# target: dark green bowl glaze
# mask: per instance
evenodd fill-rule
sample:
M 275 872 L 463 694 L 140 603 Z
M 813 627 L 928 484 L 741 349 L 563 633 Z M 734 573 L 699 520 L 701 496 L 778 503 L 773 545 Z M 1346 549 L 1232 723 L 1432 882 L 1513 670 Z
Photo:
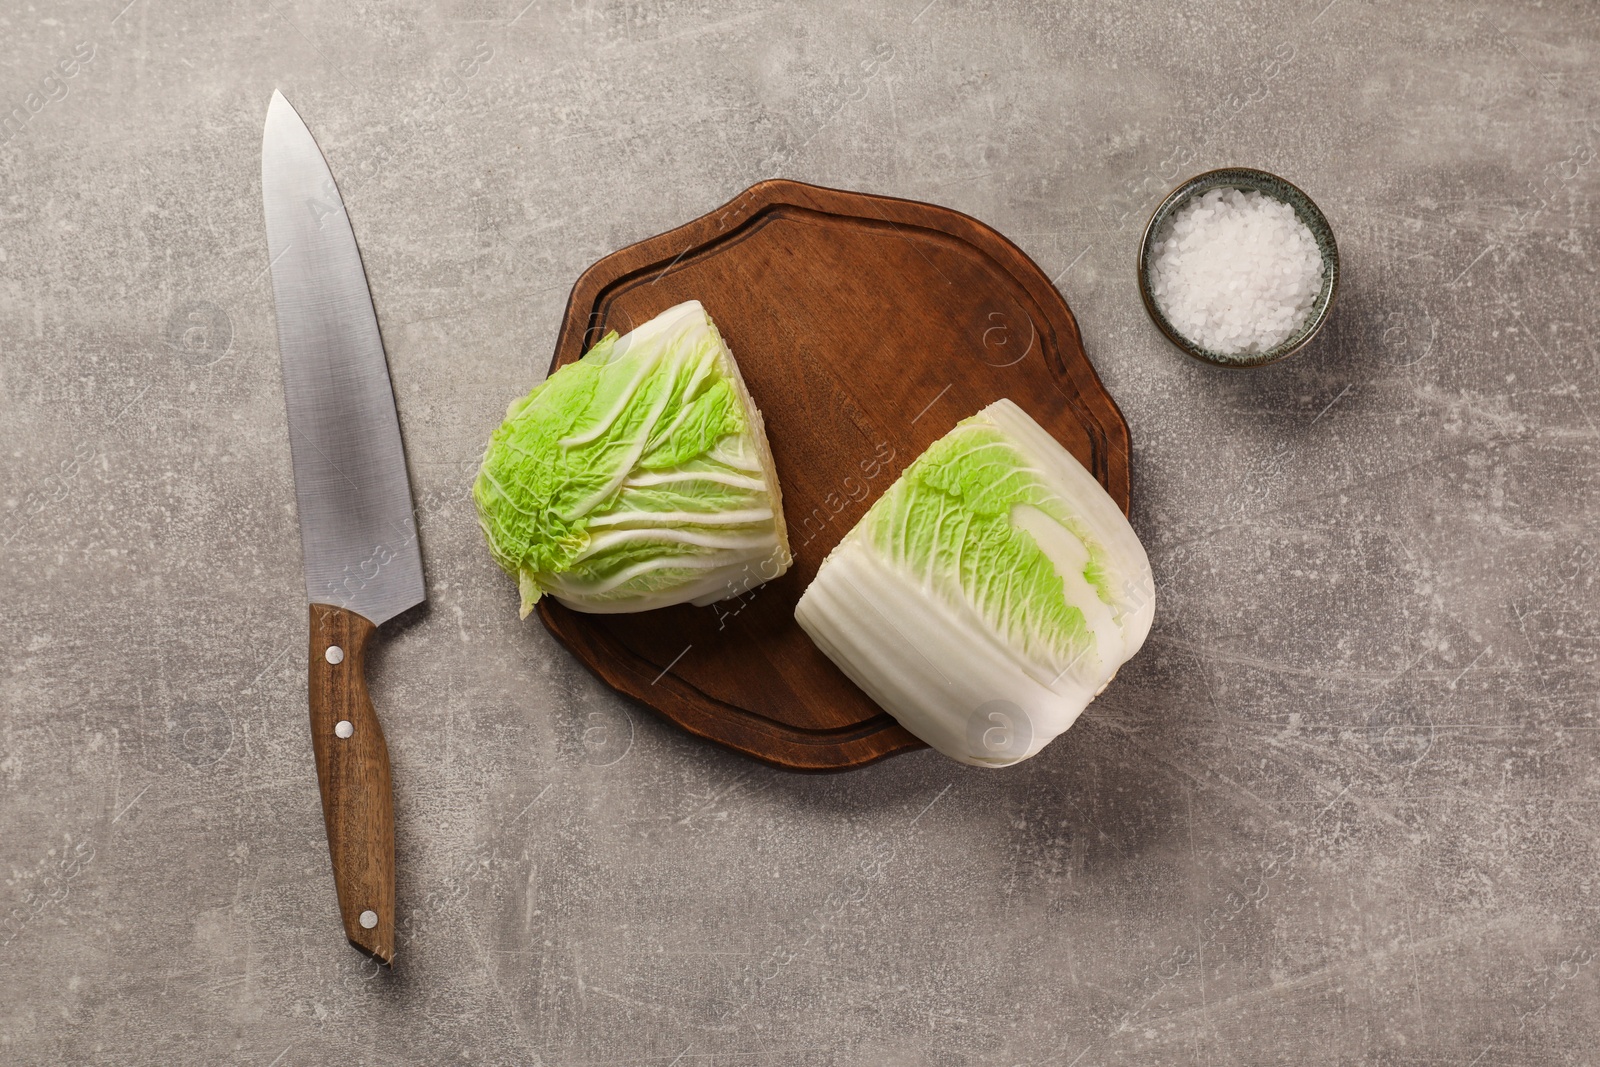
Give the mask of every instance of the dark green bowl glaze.
M 1199 360 L 1219 366 L 1240 369 L 1266 365 L 1286 357 L 1304 347 L 1327 321 L 1337 292 L 1340 270 L 1337 246 L 1329 222 L 1313 201 L 1295 185 L 1271 173 L 1251 168 L 1222 168 L 1197 175 L 1180 184 L 1157 206 L 1145 228 L 1139 249 L 1137 269 L 1140 292 L 1149 316 L 1165 336 L 1182 351 Z M 1180 206 L 1191 198 L 1215 188 L 1233 188 L 1257 192 L 1288 204 L 1311 232 L 1323 257 L 1323 284 L 1304 323 L 1279 345 L 1259 353 L 1227 355 L 1211 351 L 1187 339 L 1171 325 L 1155 300 L 1150 286 L 1151 248 L 1154 234 Z

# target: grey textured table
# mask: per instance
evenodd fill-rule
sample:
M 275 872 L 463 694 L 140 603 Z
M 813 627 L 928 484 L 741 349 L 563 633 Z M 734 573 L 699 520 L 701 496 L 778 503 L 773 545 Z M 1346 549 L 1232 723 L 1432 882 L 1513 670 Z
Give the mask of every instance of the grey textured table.
M 79 1 L 0 10 L 0 454 L 4 455 L 0 713 L 0 1062 L 127 1064 L 991 1064 L 1580 1064 L 1600 1047 L 1597 723 L 1596 198 L 1600 180 L 1600 19 L 1593 3 L 977 4 L 530 3 Z M 543 373 L 569 285 L 598 256 L 705 212 L 770 174 L 948 204 L 994 225 L 1031 253 L 1065 293 L 1135 440 L 1133 519 L 1156 567 L 1160 609 L 1148 646 L 1072 731 L 1027 765 L 983 773 L 923 751 L 840 777 L 790 776 L 705 745 L 612 696 L 516 612 L 515 591 L 490 563 L 463 491 L 503 406 Z M 305 722 L 305 607 L 259 195 L 259 130 L 275 85 L 305 113 L 344 185 L 384 330 L 418 497 L 431 610 L 389 637 L 372 679 L 397 766 L 401 913 L 397 968 L 380 974 L 340 937 Z M 1189 362 L 1161 339 L 1141 308 L 1130 267 L 1143 217 L 1177 178 L 1235 162 L 1281 172 L 1316 197 L 1337 230 L 1348 272 L 1333 323 L 1309 350 L 1271 369 L 1231 374 Z

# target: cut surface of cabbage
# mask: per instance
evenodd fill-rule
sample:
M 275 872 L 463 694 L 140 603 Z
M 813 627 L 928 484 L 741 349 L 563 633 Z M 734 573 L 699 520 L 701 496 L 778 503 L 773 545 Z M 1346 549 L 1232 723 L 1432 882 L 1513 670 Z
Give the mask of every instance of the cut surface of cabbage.
M 796 620 L 838 667 L 907 729 L 936 749 L 966 764 L 1001 767 L 1028 758 L 1066 729 L 1143 644 L 1154 615 L 1154 588 L 1147 555 L 1123 513 L 1098 482 L 1062 445 L 1010 400 L 1000 400 L 960 423 L 911 464 L 826 559 L 796 607 Z
M 601 613 L 635 611 L 688 602 L 702 605 L 742 593 L 783 573 L 791 563 L 777 478 L 762 421 L 729 350 L 701 303 L 691 300 L 669 309 L 625 336 L 610 332 L 579 360 L 556 371 L 525 397 L 513 403 L 488 446 L 472 491 L 478 516 L 495 561 L 518 582 L 523 617 L 545 593 L 578 610 Z

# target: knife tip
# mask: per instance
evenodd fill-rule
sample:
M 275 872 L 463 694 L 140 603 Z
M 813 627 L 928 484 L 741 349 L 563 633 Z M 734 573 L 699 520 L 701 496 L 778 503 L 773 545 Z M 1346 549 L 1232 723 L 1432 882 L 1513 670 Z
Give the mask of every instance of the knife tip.
M 280 109 L 286 109 L 292 112 L 294 109 L 287 99 L 279 89 L 275 88 L 269 102 L 269 114 Z
M 291 131 L 297 129 L 304 129 L 305 124 L 294 107 L 280 90 L 275 88 L 270 100 L 264 127 L 267 140 L 271 140 L 275 129 L 279 131 Z

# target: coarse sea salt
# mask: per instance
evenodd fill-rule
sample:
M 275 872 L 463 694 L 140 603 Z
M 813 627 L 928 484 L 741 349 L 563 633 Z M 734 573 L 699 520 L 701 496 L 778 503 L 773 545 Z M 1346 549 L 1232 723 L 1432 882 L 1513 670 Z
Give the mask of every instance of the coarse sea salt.
M 1163 225 L 1152 242 L 1151 293 L 1171 326 L 1188 340 L 1221 356 L 1250 355 L 1267 351 L 1290 337 L 1303 324 L 1323 284 L 1323 259 L 1313 235 L 1288 204 L 1254 191 L 1216 187 L 1182 205 Z

